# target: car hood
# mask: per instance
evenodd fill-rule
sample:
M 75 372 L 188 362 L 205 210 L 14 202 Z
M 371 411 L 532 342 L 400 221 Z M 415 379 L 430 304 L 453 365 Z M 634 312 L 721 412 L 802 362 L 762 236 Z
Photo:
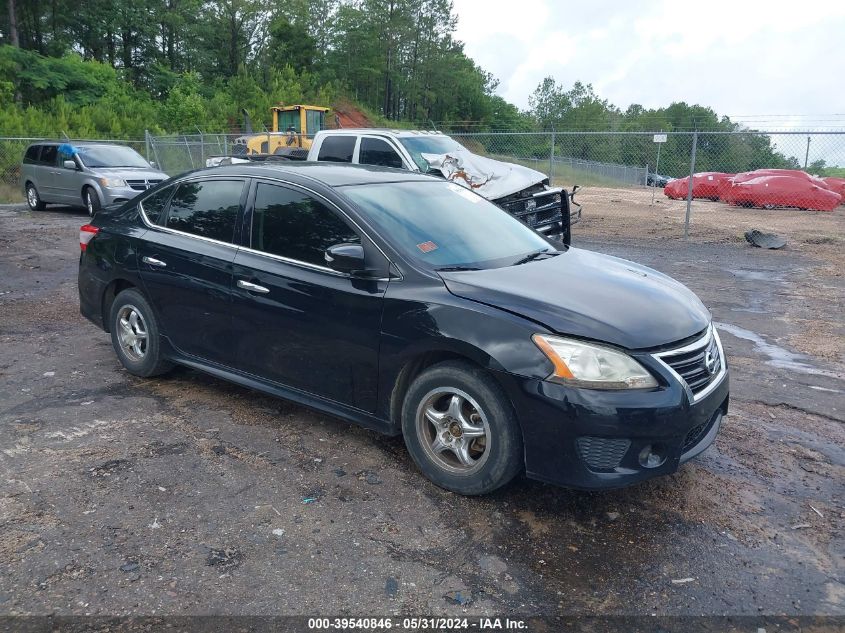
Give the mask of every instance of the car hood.
M 521 165 L 499 161 L 474 154 L 466 150 L 462 150 L 441 154 L 421 154 L 422 158 L 434 169 L 440 171 L 445 178 L 472 190 L 490 200 L 496 200 L 508 196 L 545 181 L 549 178 L 543 173 Z
M 166 174 L 156 169 L 140 167 L 138 168 L 126 167 L 99 167 L 95 168 L 89 168 L 92 173 L 105 177 L 126 179 L 133 180 L 139 180 L 143 179 L 150 180 L 165 180 L 170 177 Z
M 506 310 L 537 322 L 557 333 L 601 341 L 631 349 L 653 348 L 682 340 L 703 331 L 710 323 L 711 315 L 695 294 L 679 282 L 652 269 L 618 258 L 574 248 L 555 256 L 520 265 L 488 270 L 439 273 L 449 291 L 457 296 Z

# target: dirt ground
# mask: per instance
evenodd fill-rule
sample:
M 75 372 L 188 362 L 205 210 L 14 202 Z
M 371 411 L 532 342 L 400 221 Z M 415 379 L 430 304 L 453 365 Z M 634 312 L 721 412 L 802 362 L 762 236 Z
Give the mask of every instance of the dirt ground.
M 584 219 L 574 230 L 574 245 L 628 258 L 664 271 L 690 286 L 713 312 L 732 368 L 732 409 L 714 446 L 672 476 L 622 490 L 590 493 L 567 490 L 520 479 L 494 496 L 466 499 L 432 487 L 415 469 L 400 439 L 382 437 L 330 417 L 184 369 L 154 380 L 139 380 L 120 369 L 107 336 L 79 316 L 76 292 L 77 230 L 86 217 L 69 208 L 30 213 L 20 207 L 0 207 L 0 557 L 0 614 L 265 614 L 780 615 L 845 615 L 845 513 L 842 483 L 845 479 L 845 355 L 843 351 L 843 208 L 831 214 L 733 209 L 714 203 L 694 203 L 691 240 L 682 240 L 684 204 L 662 200 L 650 207 L 650 192 L 583 191 Z M 783 251 L 763 251 L 744 243 L 742 232 L 751 227 L 775 231 L 790 240 Z

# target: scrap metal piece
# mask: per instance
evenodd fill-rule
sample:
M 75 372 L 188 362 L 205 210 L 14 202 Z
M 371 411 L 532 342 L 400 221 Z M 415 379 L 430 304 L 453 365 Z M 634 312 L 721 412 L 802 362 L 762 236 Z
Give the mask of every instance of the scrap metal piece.
M 752 246 L 773 249 L 780 249 L 786 245 L 787 241 L 775 234 L 769 233 L 764 233 L 756 229 L 753 229 L 745 232 L 745 238 Z

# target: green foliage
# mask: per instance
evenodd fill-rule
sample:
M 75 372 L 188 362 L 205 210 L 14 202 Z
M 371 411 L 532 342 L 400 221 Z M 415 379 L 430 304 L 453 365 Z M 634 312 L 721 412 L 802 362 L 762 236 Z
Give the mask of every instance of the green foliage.
M 498 82 L 465 54 L 462 43 L 454 39 L 456 20 L 451 0 L 93 0 L 82 1 L 16 0 L 20 48 L 0 45 L 0 130 L 5 135 L 141 137 L 146 129 L 158 134 L 232 131 L 240 128 L 242 108 L 250 113 L 256 129 L 271 125 L 270 107 L 277 104 L 311 103 L 325 105 L 347 100 L 367 112 L 371 120 L 395 127 L 435 127 L 456 132 L 484 132 L 493 130 L 639 132 L 631 135 L 557 136 L 554 152 L 557 156 L 634 165 L 654 165 L 656 150 L 650 132 L 700 130 L 696 165 L 699 170 L 737 171 L 766 167 L 798 167 L 798 161 L 781 153 L 766 135 L 713 135 L 704 132 L 738 132 L 741 127 L 707 107 L 680 102 L 652 110 L 635 103 L 623 111 L 596 94 L 591 85 L 577 82 L 567 89 L 548 76 L 530 97 L 530 111 L 524 112 L 494 94 Z M 660 171 L 673 176 L 684 176 L 693 136 L 678 134 L 661 147 Z M 549 136 L 525 136 L 519 157 L 547 161 L 552 150 Z M 487 137 L 485 150 L 495 153 L 513 152 L 512 139 Z M 8 13 L 0 10 L 0 41 L 8 42 Z M 812 170 L 823 174 L 841 173 L 841 168 L 813 163 Z

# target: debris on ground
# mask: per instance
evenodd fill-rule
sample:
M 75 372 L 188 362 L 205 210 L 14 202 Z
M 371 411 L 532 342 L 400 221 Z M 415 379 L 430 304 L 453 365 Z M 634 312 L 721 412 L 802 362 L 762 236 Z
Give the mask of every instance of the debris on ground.
M 381 479 L 379 478 L 377 474 L 371 471 L 367 470 L 363 470 L 356 473 L 359 480 L 364 481 L 368 484 L 373 485 L 378 485 L 382 483 Z
M 671 582 L 674 585 L 681 585 L 690 583 L 695 581 L 696 579 L 692 577 L 686 577 L 688 578 L 676 579 L 672 579 Z
M 607 512 L 606 515 L 607 519 L 612 522 L 618 519 L 621 513 L 617 512 Z
M 824 518 L 823 514 L 811 504 L 808 504 L 811 509 L 814 512 L 821 518 Z
M 771 233 L 764 233 L 756 229 L 753 229 L 745 232 L 745 238 L 752 246 L 770 249 L 780 249 L 786 245 L 786 240 L 775 234 Z
M 227 571 L 237 568 L 241 563 L 243 559 L 243 555 L 240 551 L 233 547 L 227 547 L 222 549 L 214 548 L 210 548 L 206 561 L 206 565 L 214 567 L 218 569 Z
M 398 581 L 394 578 L 388 577 L 385 583 L 385 594 L 390 597 L 393 597 L 397 595 L 399 587 Z
M 120 567 L 120 571 L 125 573 L 129 573 L 137 571 L 140 569 L 140 564 L 135 561 L 129 561 Z
M 805 523 L 800 523 L 792 526 L 790 528 L 794 530 L 807 528 L 811 527 L 811 524 Z
M 460 606 L 466 606 L 470 604 L 472 600 L 470 595 L 463 593 L 459 591 L 452 591 L 446 593 L 443 597 L 448 601 L 449 601 Z

